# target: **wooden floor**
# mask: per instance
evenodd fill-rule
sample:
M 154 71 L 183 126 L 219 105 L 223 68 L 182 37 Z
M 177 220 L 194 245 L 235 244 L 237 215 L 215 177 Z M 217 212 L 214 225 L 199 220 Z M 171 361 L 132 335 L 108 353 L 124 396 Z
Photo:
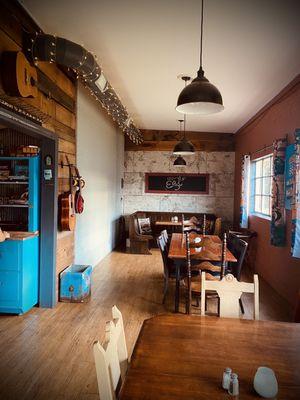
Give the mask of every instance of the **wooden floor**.
M 107 256 L 93 272 L 93 289 L 91 302 L 84 304 L 59 303 L 55 309 L 45 309 L 35 308 L 23 316 L 0 316 L 0 400 L 16 399 L 31 400 L 65 400 L 69 399 L 92 400 L 99 400 L 91 346 L 95 340 L 103 339 L 105 321 L 111 318 L 111 307 L 115 304 L 119 307 L 123 314 L 129 351 L 131 353 L 143 320 L 159 313 L 173 312 L 174 284 L 170 290 L 166 305 L 161 305 L 163 280 L 160 254 L 156 249 L 151 256 L 131 255 L 120 252 L 114 252 Z M 271 288 L 261 281 L 260 286 L 261 311 L 260 318 L 286 321 L 290 318 L 287 305 L 277 296 Z M 252 315 L 252 299 L 250 295 L 244 299 L 246 318 Z M 181 303 L 181 312 L 185 309 Z M 210 311 L 214 311 L 212 304 Z

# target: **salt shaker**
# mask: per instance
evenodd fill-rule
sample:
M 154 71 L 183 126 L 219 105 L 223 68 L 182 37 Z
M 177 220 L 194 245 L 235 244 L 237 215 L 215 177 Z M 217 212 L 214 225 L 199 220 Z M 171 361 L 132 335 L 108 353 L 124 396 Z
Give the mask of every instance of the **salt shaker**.
M 229 388 L 230 381 L 231 379 L 231 375 L 232 371 L 231 368 L 228 367 L 224 369 L 223 376 L 222 385 L 223 389 L 224 389 L 228 390 Z
M 231 377 L 228 392 L 229 394 L 233 396 L 237 396 L 239 393 L 239 386 L 238 375 L 232 372 Z

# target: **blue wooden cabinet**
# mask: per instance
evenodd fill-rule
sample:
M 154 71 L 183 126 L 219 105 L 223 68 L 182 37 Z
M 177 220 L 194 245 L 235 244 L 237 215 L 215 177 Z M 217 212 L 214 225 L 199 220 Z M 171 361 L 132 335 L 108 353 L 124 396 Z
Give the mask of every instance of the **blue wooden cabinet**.
M 0 226 L 11 233 L 11 239 L 5 241 L 0 243 L 0 313 L 7 313 L 22 314 L 38 303 L 39 283 L 39 238 L 38 234 L 40 223 L 40 156 L 32 157 L 0 157 L 0 163 L 1 167 L 7 170 L 9 174 L 5 179 L 0 179 Z M 25 196 L 25 203 L 17 202 Z M 21 231 L 20 235 L 15 231 Z
M 39 240 L 38 236 L 32 236 L 22 240 L 8 240 L 0 243 L 0 313 L 10 313 L 21 314 L 26 312 L 38 302 L 38 289 L 39 267 Z

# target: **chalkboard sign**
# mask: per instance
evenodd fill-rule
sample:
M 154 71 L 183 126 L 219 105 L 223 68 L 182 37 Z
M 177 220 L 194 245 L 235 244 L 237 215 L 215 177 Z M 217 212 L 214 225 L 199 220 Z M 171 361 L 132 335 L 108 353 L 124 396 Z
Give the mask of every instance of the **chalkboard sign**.
M 209 174 L 182 174 L 168 173 L 170 174 L 162 173 L 145 173 L 145 193 L 158 193 L 199 194 L 208 194 L 209 190 Z

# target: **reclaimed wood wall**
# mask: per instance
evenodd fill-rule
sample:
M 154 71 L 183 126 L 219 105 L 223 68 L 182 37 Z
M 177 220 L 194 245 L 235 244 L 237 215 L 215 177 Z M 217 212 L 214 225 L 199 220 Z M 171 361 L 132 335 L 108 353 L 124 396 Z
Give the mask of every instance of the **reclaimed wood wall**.
M 59 139 L 59 164 L 62 160 L 65 164 L 67 154 L 71 163 L 75 163 L 76 159 L 76 119 L 75 108 L 73 113 L 54 100 L 45 96 L 40 90 L 36 98 L 22 98 L 10 97 L 5 94 L 0 81 L 0 98 L 7 102 L 27 111 L 42 120 L 42 125 L 46 128 L 56 133 Z M 3 51 L 16 51 L 21 50 L 22 38 L 22 28 L 30 32 L 36 32 L 39 28 L 18 3 L 16 0 L 8 1 L 0 0 L 0 58 Z M 37 66 L 45 75 L 65 93 L 75 101 L 77 92 L 75 81 L 55 65 L 43 62 L 39 62 Z M 74 232 L 59 232 L 57 238 L 57 277 L 60 272 L 73 262 L 74 256 Z M 68 168 L 62 168 L 58 166 L 58 186 L 59 194 L 68 190 L 69 186 L 68 173 Z
M 172 151 L 174 147 L 182 137 L 183 134 L 177 131 L 157 130 L 149 130 L 141 129 L 145 141 L 142 144 L 138 145 L 133 144 L 130 140 L 126 138 L 125 145 L 125 150 L 130 151 Z M 188 131 L 186 134 L 187 139 L 193 143 L 196 151 L 214 152 L 217 151 L 234 151 L 234 135 L 229 133 L 203 132 L 196 132 Z

